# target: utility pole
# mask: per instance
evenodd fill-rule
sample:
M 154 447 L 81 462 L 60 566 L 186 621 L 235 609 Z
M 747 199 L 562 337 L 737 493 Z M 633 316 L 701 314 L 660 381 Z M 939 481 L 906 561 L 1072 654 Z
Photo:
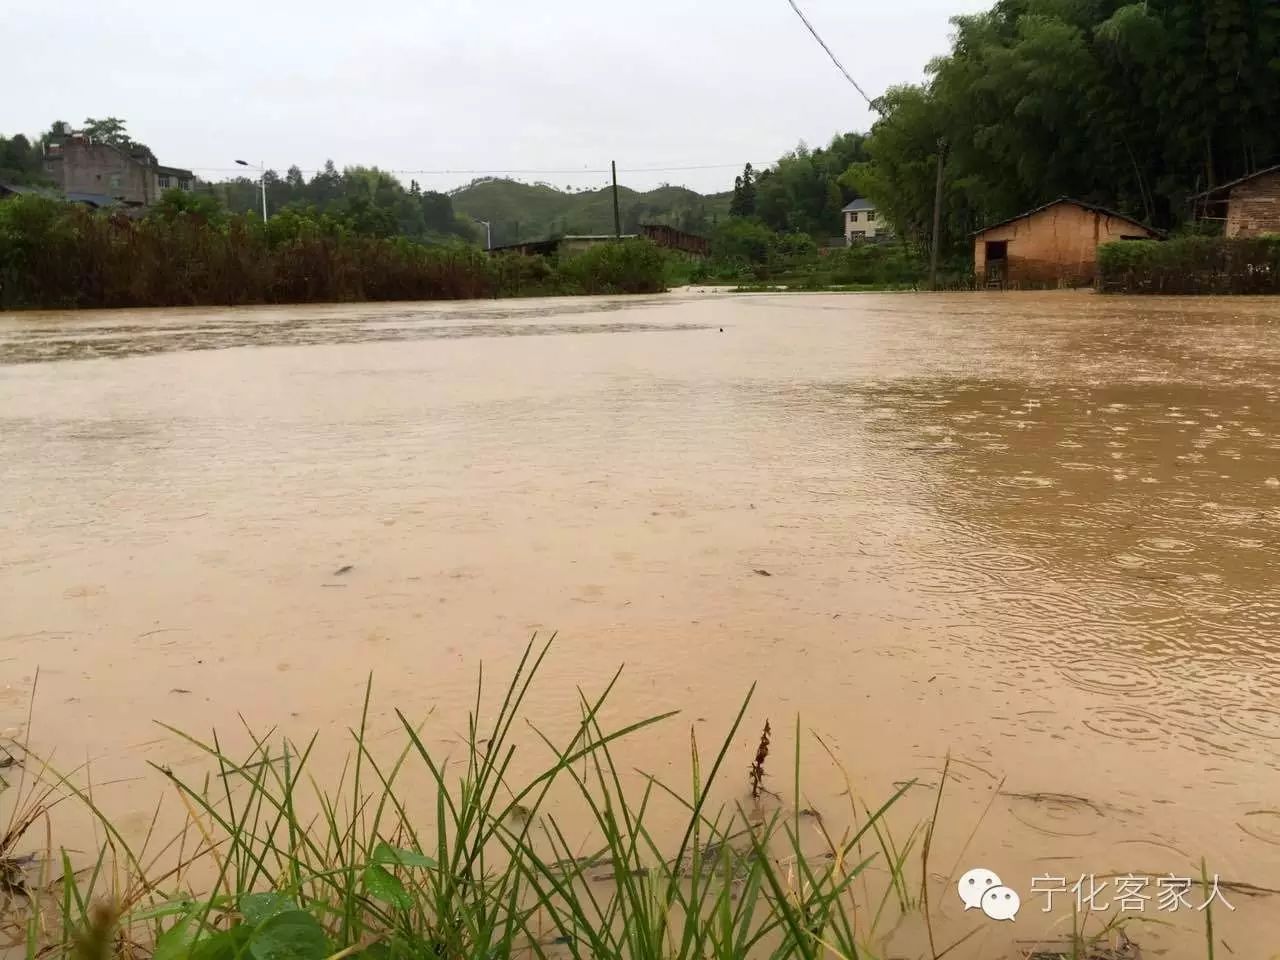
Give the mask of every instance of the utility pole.
M 938 154 L 932 229 L 932 241 L 929 284 L 931 290 L 937 290 L 937 273 L 939 253 L 940 233 L 943 187 L 943 169 L 946 141 L 944 137 L 940 137 L 937 142 L 938 146 Z
M 616 165 L 616 161 L 611 161 L 612 178 L 613 207 L 615 227 L 615 239 L 621 239 L 621 225 L 617 178 Z
M 261 199 L 263 223 L 265 224 L 267 220 L 267 204 L 265 174 L 266 170 L 265 161 L 261 161 L 259 166 L 260 174 Z M 242 166 L 250 167 L 252 165 L 243 160 L 237 159 L 235 163 Z

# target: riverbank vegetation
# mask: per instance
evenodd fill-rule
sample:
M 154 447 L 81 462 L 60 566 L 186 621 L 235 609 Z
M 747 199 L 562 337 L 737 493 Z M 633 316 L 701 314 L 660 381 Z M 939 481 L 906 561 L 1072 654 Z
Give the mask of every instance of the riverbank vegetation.
M 930 895 L 952 894 L 955 870 L 930 859 L 950 768 L 945 765 L 926 819 L 903 833 L 899 807 L 915 781 L 900 783 L 884 802 L 866 803 L 838 759 L 817 735 L 802 736 L 799 720 L 780 732 L 755 712 L 750 691 L 722 739 L 708 746 L 690 732 L 688 764 L 680 783 L 631 769 L 622 754 L 629 737 L 674 718 L 669 713 L 616 724 L 604 721 L 618 674 L 596 695 L 579 694 L 579 719 L 558 743 L 527 723 L 521 708 L 550 646 L 531 642 L 489 721 L 481 714 L 488 692 L 479 686 L 460 747 L 434 747 L 421 719 L 397 712 L 400 747 L 372 734 L 370 683 L 342 777 L 325 785 L 313 779 L 318 739 L 299 741 L 250 734 L 243 755 L 234 755 L 219 736 L 204 740 L 171 730 L 212 768 L 209 776 L 191 778 L 155 764 L 185 823 L 169 840 L 158 835 L 159 806 L 142 838 L 130 837 L 103 812 L 103 795 L 37 761 L 22 744 L 7 744 L 0 801 L 10 808 L 0 848 L 0 936 L 30 957 L 274 960 L 567 957 L 577 960 L 735 960 L 758 955 L 780 960 L 884 956 L 891 936 L 908 918 L 925 927 L 931 956 L 939 959 L 985 928 L 981 919 L 951 943 L 934 934 Z M 845 810 L 814 810 L 804 800 L 802 771 L 812 763 L 833 764 L 846 786 Z M 77 803 L 104 838 L 96 851 L 55 848 L 50 813 L 64 819 Z M 1124 924 L 1092 917 L 1097 929 L 1075 928 L 1070 956 L 1093 957 L 1092 947 L 1114 940 Z
M 1280 236 L 1228 239 L 1209 237 L 1185 236 L 1164 242 L 1146 241 L 1127 241 L 1105 244 L 1098 249 L 1101 287 L 1105 292 L 1168 294 L 1280 294 Z
M 248 215 L 231 215 L 212 201 L 172 191 L 144 220 L 88 209 L 37 196 L 19 196 L 0 204 L 0 308 L 130 307 L 478 298 L 567 294 L 647 293 L 665 290 L 663 251 L 641 238 L 602 246 L 566 258 L 491 256 L 469 243 L 420 243 L 405 237 L 371 235 L 352 222 L 322 214 L 284 211 L 266 222 Z
M 744 287 L 782 287 L 805 290 L 840 289 L 909 289 L 923 286 L 927 279 L 927 262 L 918 248 L 895 238 L 876 243 L 864 242 L 848 246 L 822 247 L 805 231 L 776 232 L 758 218 L 740 217 L 720 225 L 711 237 L 711 254 L 696 281 L 735 284 Z M 949 286 L 968 286 L 969 266 L 963 261 L 945 263 L 940 275 Z

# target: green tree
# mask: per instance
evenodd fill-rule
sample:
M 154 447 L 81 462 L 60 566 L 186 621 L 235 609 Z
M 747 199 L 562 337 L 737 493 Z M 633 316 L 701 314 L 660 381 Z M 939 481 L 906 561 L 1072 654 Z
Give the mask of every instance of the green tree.
M 826 148 L 810 149 L 802 144 L 778 160 L 771 168 L 756 174 L 751 190 L 753 211 L 770 229 L 784 233 L 800 231 L 820 240 L 838 235 L 842 226 L 842 206 L 858 194 L 841 179 L 850 166 L 868 159 L 864 135 L 851 133 L 836 137 Z
M 110 117 L 99 119 L 88 117 L 83 124 L 82 131 L 93 140 L 104 142 L 133 154 L 143 154 L 154 160 L 154 154 L 148 146 L 134 140 L 128 135 L 126 122 L 120 118 Z
M 1280 96 L 1280 6 L 1265 0 L 999 0 L 989 12 L 955 18 L 951 52 L 929 64 L 925 85 L 892 89 L 877 102 L 881 114 L 867 144 L 871 158 L 848 172 L 843 183 L 871 195 L 905 236 L 922 237 L 930 215 L 938 138 L 947 143 L 944 231 L 955 246 L 968 230 L 1065 195 L 1109 206 L 1162 227 L 1176 227 L 1187 217 L 1189 195 L 1280 160 L 1280 129 L 1272 119 Z
M 23 184 L 38 183 L 45 179 L 42 167 L 42 155 L 39 145 L 33 145 L 27 137 L 20 133 L 10 138 L 0 137 L 0 181 Z
M 227 219 L 227 210 L 217 198 L 209 194 L 194 193 L 177 189 L 171 189 L 164 192 L 157 203 L 148 212 L 147 217 L 171 223 L 182 217 L 196 218 L 202 222 L 214 225 L 224 224 Z
M 756 200 L 755 175 L 751 164 L 747 162 L 741 175 L 735 178 L 733 196 L 729 210 L 730 216 L 743 217 L 750 217 L 756 214 Z
M 767 261 L 774 242 L 774 233 L 756 219 L 734 217 L 717 226 L 711 237 L 711 254 L 714 259 L 725 262 L 743 264 L 762 264 Z

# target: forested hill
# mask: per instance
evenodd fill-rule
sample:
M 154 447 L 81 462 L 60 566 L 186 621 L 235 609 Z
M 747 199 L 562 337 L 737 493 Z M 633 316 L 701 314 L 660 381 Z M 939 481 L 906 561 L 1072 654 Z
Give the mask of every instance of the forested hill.
M 460 214 L 492 223 L 494 245 L 499 245 L 569 234 L 606 234 L 614 231 L 612 188 L 580 192 L 566 192 L 546 184 L 528 184 L 506 179 L 481 179 L 453 192 L 451 198 L 455 210 Z M 642 223 L 662 223 L 695 233 L 704 233 L 729 216 L 730 193 L 705 196 L 683 187 L 664 186 L 642 193 L 620 185 L 618 193 L 623 233 L 634 233 Z

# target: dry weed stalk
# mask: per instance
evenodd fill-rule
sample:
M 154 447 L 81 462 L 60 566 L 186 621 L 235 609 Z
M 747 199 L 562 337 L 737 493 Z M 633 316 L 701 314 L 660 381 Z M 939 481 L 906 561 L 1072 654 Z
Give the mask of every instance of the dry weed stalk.
M 753 764 L 749 767 L 749 775 L 752 791 L 752 798 L 758 800 L 762 790 L 762 785 L 765 774 L 764 765 L 769 752 L 771 729 L 768 720 L 766 720 Z

